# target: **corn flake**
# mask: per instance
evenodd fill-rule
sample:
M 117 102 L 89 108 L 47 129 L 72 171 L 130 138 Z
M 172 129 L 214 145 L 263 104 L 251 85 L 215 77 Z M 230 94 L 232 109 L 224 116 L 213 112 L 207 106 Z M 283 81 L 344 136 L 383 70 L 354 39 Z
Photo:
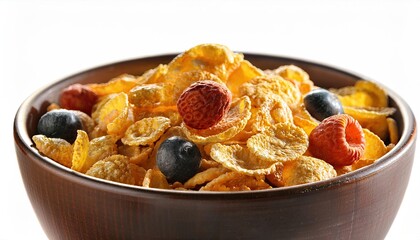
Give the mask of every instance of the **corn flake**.
M 88 155 L 89 147 L 89 138 L 86 132 L 82 130 L 78 130 L 77 133 L 77 137 L 74 143 L 73 142 L 73 147 L 72 164 L 71 169 L 81 172 L 85 172 L 84 166 Z
M 204 184 L 211 181 L 212 180 L 227 172 L 229 170 L 228 169 L 220 167 L 212 167 L 214 168 L 210 168 L 198 173 L 191 178 L 186 182 L 184 183 L 184 187 L 188 189 L 191 189 Z
M 145 118 L 138 121 L 129 127 L 126 132 L 124 136 L 121 140 L 124 144 L 131 146 L 148 145 L 152 144 L 159 139 L 162 134 L 170 127 L 170 119 L 163 117 L 155 117 L 151 118 Z
M 167 77 L 171 78 L 173 74 L 179 74 L 180 72 L 199 71 L 203 71 L 211 73 L 219 77 L 223 82 L 227 81 L 229 75 L 238 67 L 240 63 L 243 59 L 243 55 L 238 53 L 233 52 L 225 46 L 217 44 L 202 44 L 194 47 L 188 50 L 174 58 L 168 65 L 168 72 Z
M 348 114 L 357 120 L 363 128 L 366 128 L 370 130 L 380 137 L 381 139 L 386 140 L 388 136 L 388 128 L 389 130 L 387 119 L 388 116 L 394 113 L 395 109 L 393 108 L 383 108 L 379 109 L 369 108 L 371 109 L 343 106 L 344 112 Z
M 289 123 L 278 123 L 269 130 L 263 133 L 259 133 L 249 138 L 247 142 L 247 146 L 251 152 L 259 158 L 269 162 L 282 162 L 294 159 L 305 153 L 308 147 L 308 137 L 302 128 L 298 127 L 293 124 Z
M 264 181 L 264 178 L 257 176 L 252 176 L 244 175 L 240 173 L 236 172 L 227 172 L 214 179 L 205 185 L 204 187 L 200 188 L 200 191 L 245 191 L 256 190 L 269 189 L 272 187 Z
M 70 168 L 72 165 L 72 161 L 73 147 L 70 143 L 63 139 L 59 138 L 49 138 L 44 135 L 34 135 L 32 138 L 38 151 L 46 156 L 63 165 Z
M 168 189 L 170 188 L 169 184 L 166 179 L 166 178 L 159 170 L 155 169 L 151 169 L 147 170 L 143 180 L 142 186 L 145 187 L 149 188 L 153 188 Z
M 375 83 L 370 81 L 360 80 L 355 83 L 355 86 L 346 87 L 339 89 L 331 89 L 332 92 L 336 93 L 339 99 L 343 106 L 360 107 L 377 107 L 381 108 L 384 107 L 388 107 L 388 96 L 386 92 L 382 87 Z
M 306 156 L 301 156 L 293 160 L 284 163 L 284 167 L 282 173 L 283 182 L 285 186 L 290 186 L 302 184 L 315 182 L 329 179 L 338 176 L 333 166 L 320 159 L 315 158 Z
M 278 68 L 271 71 L 271 74 L 279 75 L 280 76 L 289 81 L 290 81 L 296 85 L 299 89 L 302 95 L 304 95 L 312 90 L 314 86 L 314 83 L 310 80 L 309 75 L 309 74 L 299 67 L 295 65 L 282 65 L 284 66 L 279 66 Z
M 262 160 L 250 152 L 248 148 L 237 144 L 231 145 L 225 145 L 217 143 L 212 146 L 211 150 L 210 155 L 213 159 L 223 165 L 224 167 L 233 171 L 252 176 L 253 175 L 263 175 L 268 174 L 274 171 L 275 167 L 275 163 Z
M 130 164 L 127 157 L 120 155 L 112 155 L 95 163 L 86 173 L 87 175 L 116 182 L 134 185 L 136 181 L 133 175 L 130 171 Z
M 123 74 L 121 75 L 116 77 L 105 83 L 93 84 L 87 84 L 87 88 L 88 87 L 99 96 L 109 95 L 110 94 L 124 92 L 126 93 L 137 84 L 138 78 L 132 75 L 127 74 Z

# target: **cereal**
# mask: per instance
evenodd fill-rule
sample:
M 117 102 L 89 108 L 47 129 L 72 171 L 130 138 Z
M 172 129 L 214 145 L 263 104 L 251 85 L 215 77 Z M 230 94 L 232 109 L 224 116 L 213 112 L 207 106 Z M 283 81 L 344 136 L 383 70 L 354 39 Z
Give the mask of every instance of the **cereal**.
M 129 127 L 125 133 L 124 137 L 120 140 L 126 145 L 133 146 L 148 145 L 152 144 L 159 139 L 161 135 L 165 132 L 166 129 L 170 127 L 170 119 L 163 117 L 155 117 L 153 118 L 145 118 L 138 121 Z
M 244 58 L 243 54 L 234 52 L 225 46 L 217 44 L 200 44 L 180 54 L 168 63 L 163 63 L 137 76 L 129 73 L 118 75 L 104 83 L 74 84 L 62 90 L 59 103 L 50 103 L 47 111 L 67 111 L 68 115 L 81 120 L 73 131 L 64 131 L 57 138 L 39 131 L 31 138 L 40 153 L 73 170 L 93 177 L 146 188 L 170 189 L 175 191 L 246 191 L 279 188 L 322 181 L 366 167 L 378 160 L 392 149 L 399 140 L 398 125 L 393 115 L 396 110 L 389 106 L 387 92 L 378 84 L 363 80 L 357 81 L 354 85 L 336 89 L 322 89 L 314 85 L 308 73 L 298 66 L 289 64 L 269 69 L 260 69 Z M 335 97 L 337 105 L 343 108 L 339 111 L 327 111 L 325 104 L 332 104 L 325 96 Z M 324 118 L 335 119 L 336 127 L 325 127 Z M 311 103 L 310 95 L 322 91 Z M 62 126 L 52 121 L 56 129 L 60 130 Z M 343 132 L 348 135 L 344 142 Z
M 123 74 L 121 75 L 116 77 L 105 83 L 95 84 L 88 84 L 87 87 L 99 96 L 110 95 L 108 94 L 124 92 L 126 93 L 129 91 L 136 85 L 137 81 L 137 77 L 127 74 Z
M 237 144 L 233 145 L 225 145 L 217 143 L 212 146 L 211 150 L 210 155 L 213 159 L 223 165 L 224 167 L 233 171 L 252 176 L 255 175 L 264 175 L 273 172 L 275 167 L 275 163 L 264 160 L 255 155 L 247 148 Z
M 299 89 L 302 94 L 303 95 L 309 92 L 313 89 L 314 85 L 312 81 L 310 79 L 308 74 L 304 70 L 297 66 L 293 65 L 283 65 L 285 66 L 280 66 L 276 69 L 273 70 L 269 73 L 273 74 L 278 75 L 291 82 L 298 86 Z
M 269 189 L 272 187 L 265 182 L 263 178 L 259 177 L 244 175 L 240 173 L 236 172 L 227 172 L 214 179 L 200 189 L 200 191 L 247 191 L 254 190 Z
M 112 155 L 101 160 L 95 163 L 86 173 L 87 175 L 108 180 L 117 182 L 122 183 L 134 185 L 136 181 L 135 178 L 130 171 L 129 162 L 127 157 L 120 155 Z
M 303 154 L 307 150 L 308 144 L 308 137 L 302 128 L 298 127 L 293 124 L 289 123 L 278 123 L 271 128 L 267 131 L 262 133 L 258 133 L 249 138 L 247 142 L 247 146 L 251 152 L 261 159 L 270 162 L 281 162 L 291 160 Z
M 214 179 L 227 172 L 228 171 L 226 168 L 216 167 L 212 167 L 214 168 L 210 168 L 198 173 L 191 178 L 186 182 L 184 183 L 184 187 L 188 189 L 191 189 L 204 184 L 205 183 L 209 182 Z
M 296 159 L 285 163 L 283 168 L 282 175 L 283 182 L 285 186 L 290 186 L 307 183 L 315 182 L 329 179 L 337 176 L 335 169 L 331 165 L 320 159 L 305 156 L 301 156 Z
M 169 189 L 170 187 L 165 177 L 159 170 L 155 169 L 148 169 L 143 179 L 142 186 L 150 188 L 154 188 Z
M 34 142 L 36 147 L 40 152 L 46 156 L 67 167 L 72 167 L 72 161 L 73 147 L 70 143 L 63 139 L 59 138 L 49 138 L 44 135 L 35 135 L 31 138 Z
M 369 130 L 367 129 L 363 129 L 365 141 L 365 148 L 362 155 L 360 159 L 363 160 L 375 160 L 379 158 L 388 152 L 388 150 L 383 141 L 376 135 Z
M 77 133 L 77 137 L 73 145 L 73 147 L 72 164 L 71 169 L 84 173 L 87 169 L 86 170 L 85 163 L 88 155 L 89 147 L 89 138 L 86 132 L 82 130 L 78 130 Z
M 354 86 L 346 87 L 339 89 L 330 89 L 337 94 L 343 106 L 360 107 L 388 107 L 388 97 L 384 89 L 378 85 L 372 82 L 360 80 L 356 82 Z
M 99 128 L 106 131 L 108 134 L 119 135 L 117 136 L 124 135 L 126 130 L 133 122 L 132 107 L 129 105 L 127 93 L 122 92 L 112 96 L 103 104 L 99 110 L 98 123 Z

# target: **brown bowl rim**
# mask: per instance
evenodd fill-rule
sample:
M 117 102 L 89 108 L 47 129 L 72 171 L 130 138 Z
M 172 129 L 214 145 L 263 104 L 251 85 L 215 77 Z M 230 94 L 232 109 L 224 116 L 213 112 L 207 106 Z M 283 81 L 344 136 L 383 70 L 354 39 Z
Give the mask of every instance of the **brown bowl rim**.
M 13 126 L 15 142 L 29 154 L 46 166 L 52 170 L 71 178 L 76 181 L 81 181 L 85 183 L 100 187 L 122 190 L 134 191 L 134 194 L 140 193 L 167 194 L 179 196 L 187 196 L 191 195 L 208 197 L 213 196 L 223 197 L 240 195 L 243 197 L 250 197 L 254 198 L 259 196 L 275 194 L 285 195 L 296 194 L 302 194 L 314 191 L 336 187 L 354 182 L 366 178 L 379 172 L 393 164 L 407 151 L 411 148 L 415 141 L 417 133 L 415 117 L 410 107 L 399 95 L 389 88 L 374 80 L 357 73 L 329 64 L 325 64 L 318 61 L 306 60 L 299 58 L 277 55 L 246 52 L 242 52 L 245 56 L 280 59 L 294 62 L 307 64 L 327 69 L 345 74 L 353 77 L 366 80 L 377 83 L 387 91 L 389 96 L 399 108 L 401 117 L 404 121 L 402 133 L 398 142 L 392 150 L 370 165 L 348 173 L 326 180 L 310 183 L 285 187 L 260 190 L 224 192 L 220 191 L 186 191 L 167 189 L 148 188 L 140 186 L 130 185 L 92 177 L 78 172 L 64 166 L 47 157 L 43 156 L 33 147 L 33 143 L 27 131 L 26 124 L 27 116 L 24 114 L 30 106 L 30 103 L 40 95 L 56 85 L 82 74 L 89 72 L 94 72 L 102 68 L 106 68 L 118 64 L 124 64 L 142 59 L 148 59 L 177 56 L 180 53 L 173 53 L 144 56 L 132 59 L 117 61 L 101 65 L 84 70 L 60 79 L 44 86 L 35 91 L 22 102 L 16 113 Z

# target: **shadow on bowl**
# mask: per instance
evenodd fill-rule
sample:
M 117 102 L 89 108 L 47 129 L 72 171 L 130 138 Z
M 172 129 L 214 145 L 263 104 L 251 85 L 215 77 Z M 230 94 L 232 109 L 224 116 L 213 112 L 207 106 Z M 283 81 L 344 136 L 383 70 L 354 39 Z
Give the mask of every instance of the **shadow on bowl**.
M 158 56 L 141 58 L 107 65 L 82 72 L 59 81 L 36 92 L 22 104 L 15 117 L 14 132 L 16 152 L 22 177 L 30 200 L 38 218 L 47 236 L 52 239 L 261 239 L 384 239 L 396 215 L 404 195 L 409 179 L 414 158 L 416 135 L 416 123 L 410 108 L 403 99 L 387 88 L 391 106 L 397 109 L 395 117 L 398 123 L 401 138 L 395 148 L 370 166 L 358 170 L 329 180 L 297 186 L 245 192 L 202 192 L 150 189 L 95 179 L 73 171 L 39 154 L 32 145 L 31 136 L 35 133 L 37 122 L 50 103 L 57 101 L 60 90 L 74 83 L 94 83 L 105 82 L 118 75 L 125 73 L 137 75 L 162 63 L 167 63 L 176 56 L 170 54 Z M 321 87 L 341 87 L 351 85 L 357 80 L 366 78 L 357 74 L 321 64 L 290 58 L 252 54 L 245 54 L 245 58 L 261 69 L 272 69 L 284 64 L 294 64 L 308 72 L 315 84 Z

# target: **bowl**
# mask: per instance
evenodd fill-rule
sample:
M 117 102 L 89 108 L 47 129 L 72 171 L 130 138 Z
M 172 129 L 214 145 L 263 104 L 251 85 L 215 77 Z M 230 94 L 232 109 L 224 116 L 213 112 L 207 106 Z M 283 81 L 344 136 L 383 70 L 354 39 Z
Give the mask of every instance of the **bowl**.
M 379 160 L 367 167 L 328 180 L 302 185 L 264 190 L 241 192 L 203 192 L 150 189 L 91 178 L 62 166 L 51 160 L 40 155 L 34 147 L 30 137 L 35 133 L 38 120 L 51 102 L 56 102 L 61 89 L 73 83 L 94 83 L 105 82 L 113 77 L 123 73 L 139 75 L 161 63 L 167 63 L 177 55 L 169 54 L 142 58 L 110 64 L 81 72 L 56 82 L 39 90 L 25 100 L 17 112 L 14 123 L 15 148 L 22 178 L 29 198 L 40 223 L 49 239 L 260 239 L 384 239 L 396 215 L 408 184 L 414 158 L 416 135 L 416 123 L 411 109 L 402 98 L 387 88 L 391 106 L 398 109 L 394 116 L 398 123 L 401 138 L 394 148 Z M 323 87 L 341 87 L 351 85 L 357 80 L 367 78 L 358 74 L 322 64 L 292 58 L 245 53 L 245 58 L 261 69 L 273 69 L 286 64 L 294 64 L 307 71 L 316 85 Z

